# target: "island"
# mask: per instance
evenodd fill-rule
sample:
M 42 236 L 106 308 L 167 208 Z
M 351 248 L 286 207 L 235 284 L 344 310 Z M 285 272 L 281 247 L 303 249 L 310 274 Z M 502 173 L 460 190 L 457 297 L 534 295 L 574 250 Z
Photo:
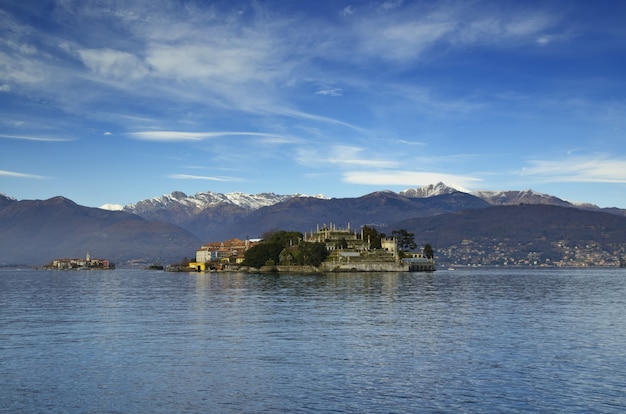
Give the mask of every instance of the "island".
M 331 223 L 320 226 L 314 231 L 304 233 L 292 231 L 278 231 L 264 235 L 263 239 L 243 241 L 235 238 L 224 242 L 214 242 L 201 246 L 196 252 L 196 258 L 192 261 L 185 259 L 181 263 L 167 266 L 166 271 L 198 272 L 225 271 L 262 272 L 302 272 L 306 273 L 329 272 L 402 272 L 435 271 L 435 265 L 432 249 L 428 243 L 421 252 L 410 251 L 416 248 L 413 234 L 402 230 L 394 230 L 389 237 L 366 225 L 357 231 L 351 230 L 349 222 L 346 228 L 340 228 Z
M 87 253 L 85 258 L 83 259 L 74 258 L 70 259 L 69 258 L 55 259 L 51 262 L 43 267 L 44 269 L 53 270 L 111 270 L 115 269 L 115 264 L 106 259 L 91 258 L 89 253 Z

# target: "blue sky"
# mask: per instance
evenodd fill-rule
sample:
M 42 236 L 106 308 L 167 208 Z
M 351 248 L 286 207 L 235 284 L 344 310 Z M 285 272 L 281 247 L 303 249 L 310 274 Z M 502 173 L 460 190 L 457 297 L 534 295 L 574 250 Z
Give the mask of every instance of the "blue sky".
M 126 204 L 178 190 L 191 194 L 202 191 L 325 195 L 331 197 L 353 197 L 384 189 L 397 191 L 440 182 L 467 190 L 536 190 L 570 200 L 626 209 L 626 1 L 337 1 L 46 1 L 3 0 L 0 9 L 0 192 L 18 199 L 42 199 L 62 195 L 84 205 Z

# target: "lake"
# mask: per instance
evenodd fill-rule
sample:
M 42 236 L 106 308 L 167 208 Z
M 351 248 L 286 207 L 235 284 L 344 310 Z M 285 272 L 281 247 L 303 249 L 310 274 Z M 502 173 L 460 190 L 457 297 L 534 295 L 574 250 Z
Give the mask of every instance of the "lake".
M 493 268 L 419 273 L 360 273 L 317 275 L 264 275 L 229 273 L 189 274 L 120 269 L 112 271 L 73 271 L 0 270 L 0 409 L 5 412 L 130 413 L 279 413 L 363 412 L 372 413 L 513 412 L 620 413 L 626 411 L 626 269 L 498 269 Z

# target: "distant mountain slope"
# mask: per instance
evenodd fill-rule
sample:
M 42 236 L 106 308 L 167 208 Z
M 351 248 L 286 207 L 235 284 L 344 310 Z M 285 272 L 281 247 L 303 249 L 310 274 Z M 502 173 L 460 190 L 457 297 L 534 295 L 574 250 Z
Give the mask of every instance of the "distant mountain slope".
M 14 203 L 18 201 L 17 200 L 13 198 L 7 196 L 1 193 L 0 194 L 0 209 L 2 209 L 9 205 Z
M 553 262 L 566 259 L 579 260 L 586 254 L 596 258 L 596 264 L 603 260 L 615 263 L 624 256 L 626 244 L 626 218 L 606 213 L 548 205 L 518 205 L 516 206 L 499 206 L 482 209 L 468 210 L 425 218 L 415 218 L 395 223 L 394 227 L 403 228 L 415 233 L 419 243 L 430 243 L 438 252 L 439 259 L 444 261 L 452 257 L 456 260 L 464 256 L 468 263 L 491 264 L 502 264 L 505 259 L 525 260 L 530 256 L 544 264 L 547 258 Z
M 224 226 L 215 226 L 212 233 L 205 235 L 211 240 L 220 240 L 228 234 L 235 237 L 260 236 L 265 232 L 280 229 L 298 230 L 303 232 L 315 230 L 317 224 L 327 224 L 331 222 L 345 228 L 349 222 L 352 228 L 357 229 L 364 225 L 375 226 L 385 228 L 392 223 L 408 218 L 430 216 L 463 209 L 485 208 L 489 206 L 486 202 L 468 194 L 458 192 L 422 199 L 405 197 L 391 191 L 382 191 L 355 198 L 320 199 L 311 197 L 294 197 L 289 200 L 256 210 Z
M 592 205 L 576 205 L 550 195 L 538 193 L 532 190 L 518 191 L 479 191 L 472 193 L 463 192 L 440 182 L 436 184 L 398 192 L 382 191 L 355 198 L 341 198 L 331 199 L 321 196 L 310 197 L 297 194 L 291 195 L 279 195 L 274 193 L 246 194 L 238 192 L 224 194 L 208 191 L 189 196 L 179 191 L 124 206 L 124 211 L 136 214 L 148 220 L 169 222 L 188 230 L 203 240 L 218 240 L 223 238 L 251 236 L 256 237 L 265 230 L 279 228 L 310 229 L 314 226 L 310 222 L 321 223 L 332 221 L 345 224 L 349 221 L 355 226 L 362 224 L 376 224 L 384 226 L 393 221 L 408 218 L 435 215 L 457 210 L 481 208 L 498 205 L 539 204 L 573 207 L 594 211 L 604 211 L 619 215 L 626 216 L 626 210 L 616 209 L 601 209 Z
M 478 191 L 472 192 L 472 194 L 488 202 L 489 204 L 497 206 L 507 205 L 530 204 L 535 204 L 552 205 L 566 207 L 575 207 L 572 203 L 553 196 L 536 192 L 532 190 L 525 190 L 523 191 Z
M 55 197 L 48 200 L 34 200 L 16 201 L 0 209 L 0 264 L 44 264 L 55 258 L 70 257 L 84 257 L 88 251 L 94 258 L 104 258 L 117 262 L 134 259 L 150 261 L 160 260 L 167 262 L 174 260 L 179 261 L 185 256 L 193 253 L 199 244 L 199 240 L 191 234 L 171 224 L 147 221 L 136 215 L 123 212 L 116 212 L 81 206 L 63 197 Z

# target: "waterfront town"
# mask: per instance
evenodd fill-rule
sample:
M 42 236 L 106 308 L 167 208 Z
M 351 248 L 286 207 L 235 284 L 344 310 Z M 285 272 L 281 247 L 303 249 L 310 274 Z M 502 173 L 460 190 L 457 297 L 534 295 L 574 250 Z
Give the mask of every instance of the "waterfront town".
M 524 245 L 512 245 L 501 240 L 463 240 L 461 243 L 437 250 L 438 262 L 444 264 L 448 267 L 506 266 L 517 267 L 578 267 L 611 266 L 626 267 L 624 246 L 603 246 L 594 242 L 579 244 L 563 240 L 546 243 L 528 243 Z

